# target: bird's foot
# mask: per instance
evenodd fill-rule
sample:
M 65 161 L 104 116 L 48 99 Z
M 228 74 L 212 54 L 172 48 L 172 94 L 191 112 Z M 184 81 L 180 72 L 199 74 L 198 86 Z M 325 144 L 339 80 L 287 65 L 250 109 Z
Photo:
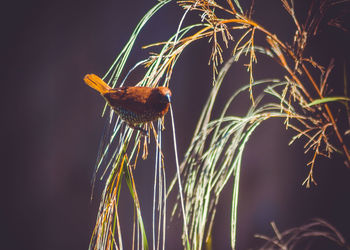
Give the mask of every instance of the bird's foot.
M 143 129 L 141 125 L 141 127 L 138 127 L 132 124 L 128 124 L 129 126 L 130 127 L 141 132 L 142 135 L 146 137 L 148 136 L 148 134 L 147 130 Z

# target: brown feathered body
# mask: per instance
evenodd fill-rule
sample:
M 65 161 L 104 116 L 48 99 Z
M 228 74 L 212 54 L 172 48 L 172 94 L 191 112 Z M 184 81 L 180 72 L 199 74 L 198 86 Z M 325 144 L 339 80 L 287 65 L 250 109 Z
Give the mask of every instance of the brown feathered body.
M 87 74 L 84 79 L 85 83 L 96 90 L 105 98 L 108 103 L 119 116 L 123 120 L 132 126 L 153 121 L 164 116 L 168 111 L 170 103 L 171 92 L 169 88 L 165 87 L 158 87 L 154 88 L 150 87 L 128 87 L 112 88 L 105 83 L 101 78 L 93 74 Z

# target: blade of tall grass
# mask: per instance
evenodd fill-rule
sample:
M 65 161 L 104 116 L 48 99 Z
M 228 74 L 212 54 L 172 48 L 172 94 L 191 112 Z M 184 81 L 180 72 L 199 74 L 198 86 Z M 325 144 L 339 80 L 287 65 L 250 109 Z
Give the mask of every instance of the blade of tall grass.
M 343 97 L 340 96 L 336 97 L 326 97 L 318 99 L 313 100 L 313 101 L 308 104 L 309 107 L 320 104 L 331 102 L 340 102 L 344 101 L 349 102 L 350 100 L 350 98 L 346 97 Z
M 148 244 L 146 232 L 144 225 L 139 201 L 138 196 L 136 191 L 135 182 L 133 177 L 131 168 L 127 168 L 127 171 L 125 171 L 126 175 L 125 176 L 128 187 L 131 195 L 134 201 L 134 204 L 136 208 L 137 216 L 137 220 L 139 224 L 139 228 L 141 231 L 141 235 L 142 249 L 149 249 Z
M 173 138 L 174 148 L 176 167 L 176 172 L 178 183 L 179 193 L 181 206 L 183 219 L 184 240 L 184 244 L 187 248 L 189 250 L 191 249 L 190 244 L 187 226 L 187 222 L 185 206 L 183 195 L 183 191 L 182 187 L 180 169 L 178 158 L 177 149 L 176 137 L 175 126 L 174 117 L 172 107 L 170 104 L 171 122 L 172 120 Z
M 162 123 L 161 119 L 158 119 L 156 138 L 157 143 L 156 148 L 156 153 L 154 173 L 153 202 L 152 235 L 153 245 L 153 249 L 160 249 L 160 244 L 162 244 L 162 249 L 165 249 L 165 241 L 166 219 L 166 185 L 165 172 L 162 157 L 161 144 L 162 146 L 161 139 Z M 156 227 L 156 223 L 158 219 L 158 224 Z M 155 237 L 157 233 L 157 238 Z M 163 236 L 161 239 L 161 235 Z

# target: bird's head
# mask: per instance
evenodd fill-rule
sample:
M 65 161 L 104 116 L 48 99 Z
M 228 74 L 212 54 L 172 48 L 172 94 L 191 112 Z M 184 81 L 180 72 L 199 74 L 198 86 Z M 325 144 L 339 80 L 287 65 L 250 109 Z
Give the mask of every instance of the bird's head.
M 172 95 L 170 89 L 166 87 L 158 87 L 159 92 L 161 95 L 161 97 L 160 102 L 166 104 L 171 103 L 171 97 Z

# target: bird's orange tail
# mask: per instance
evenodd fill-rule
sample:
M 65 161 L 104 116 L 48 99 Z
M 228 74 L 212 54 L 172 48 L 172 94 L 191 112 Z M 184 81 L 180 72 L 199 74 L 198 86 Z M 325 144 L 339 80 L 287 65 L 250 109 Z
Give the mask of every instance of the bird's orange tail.
M 94 74 L 87 74 L 84 78 L 85 83 L 92 88 L 96 90 L 102 95 L 103 95 L 109 91 L 110 89 L 111 91 L 111 87 L 106 84 L 101 78 Z

